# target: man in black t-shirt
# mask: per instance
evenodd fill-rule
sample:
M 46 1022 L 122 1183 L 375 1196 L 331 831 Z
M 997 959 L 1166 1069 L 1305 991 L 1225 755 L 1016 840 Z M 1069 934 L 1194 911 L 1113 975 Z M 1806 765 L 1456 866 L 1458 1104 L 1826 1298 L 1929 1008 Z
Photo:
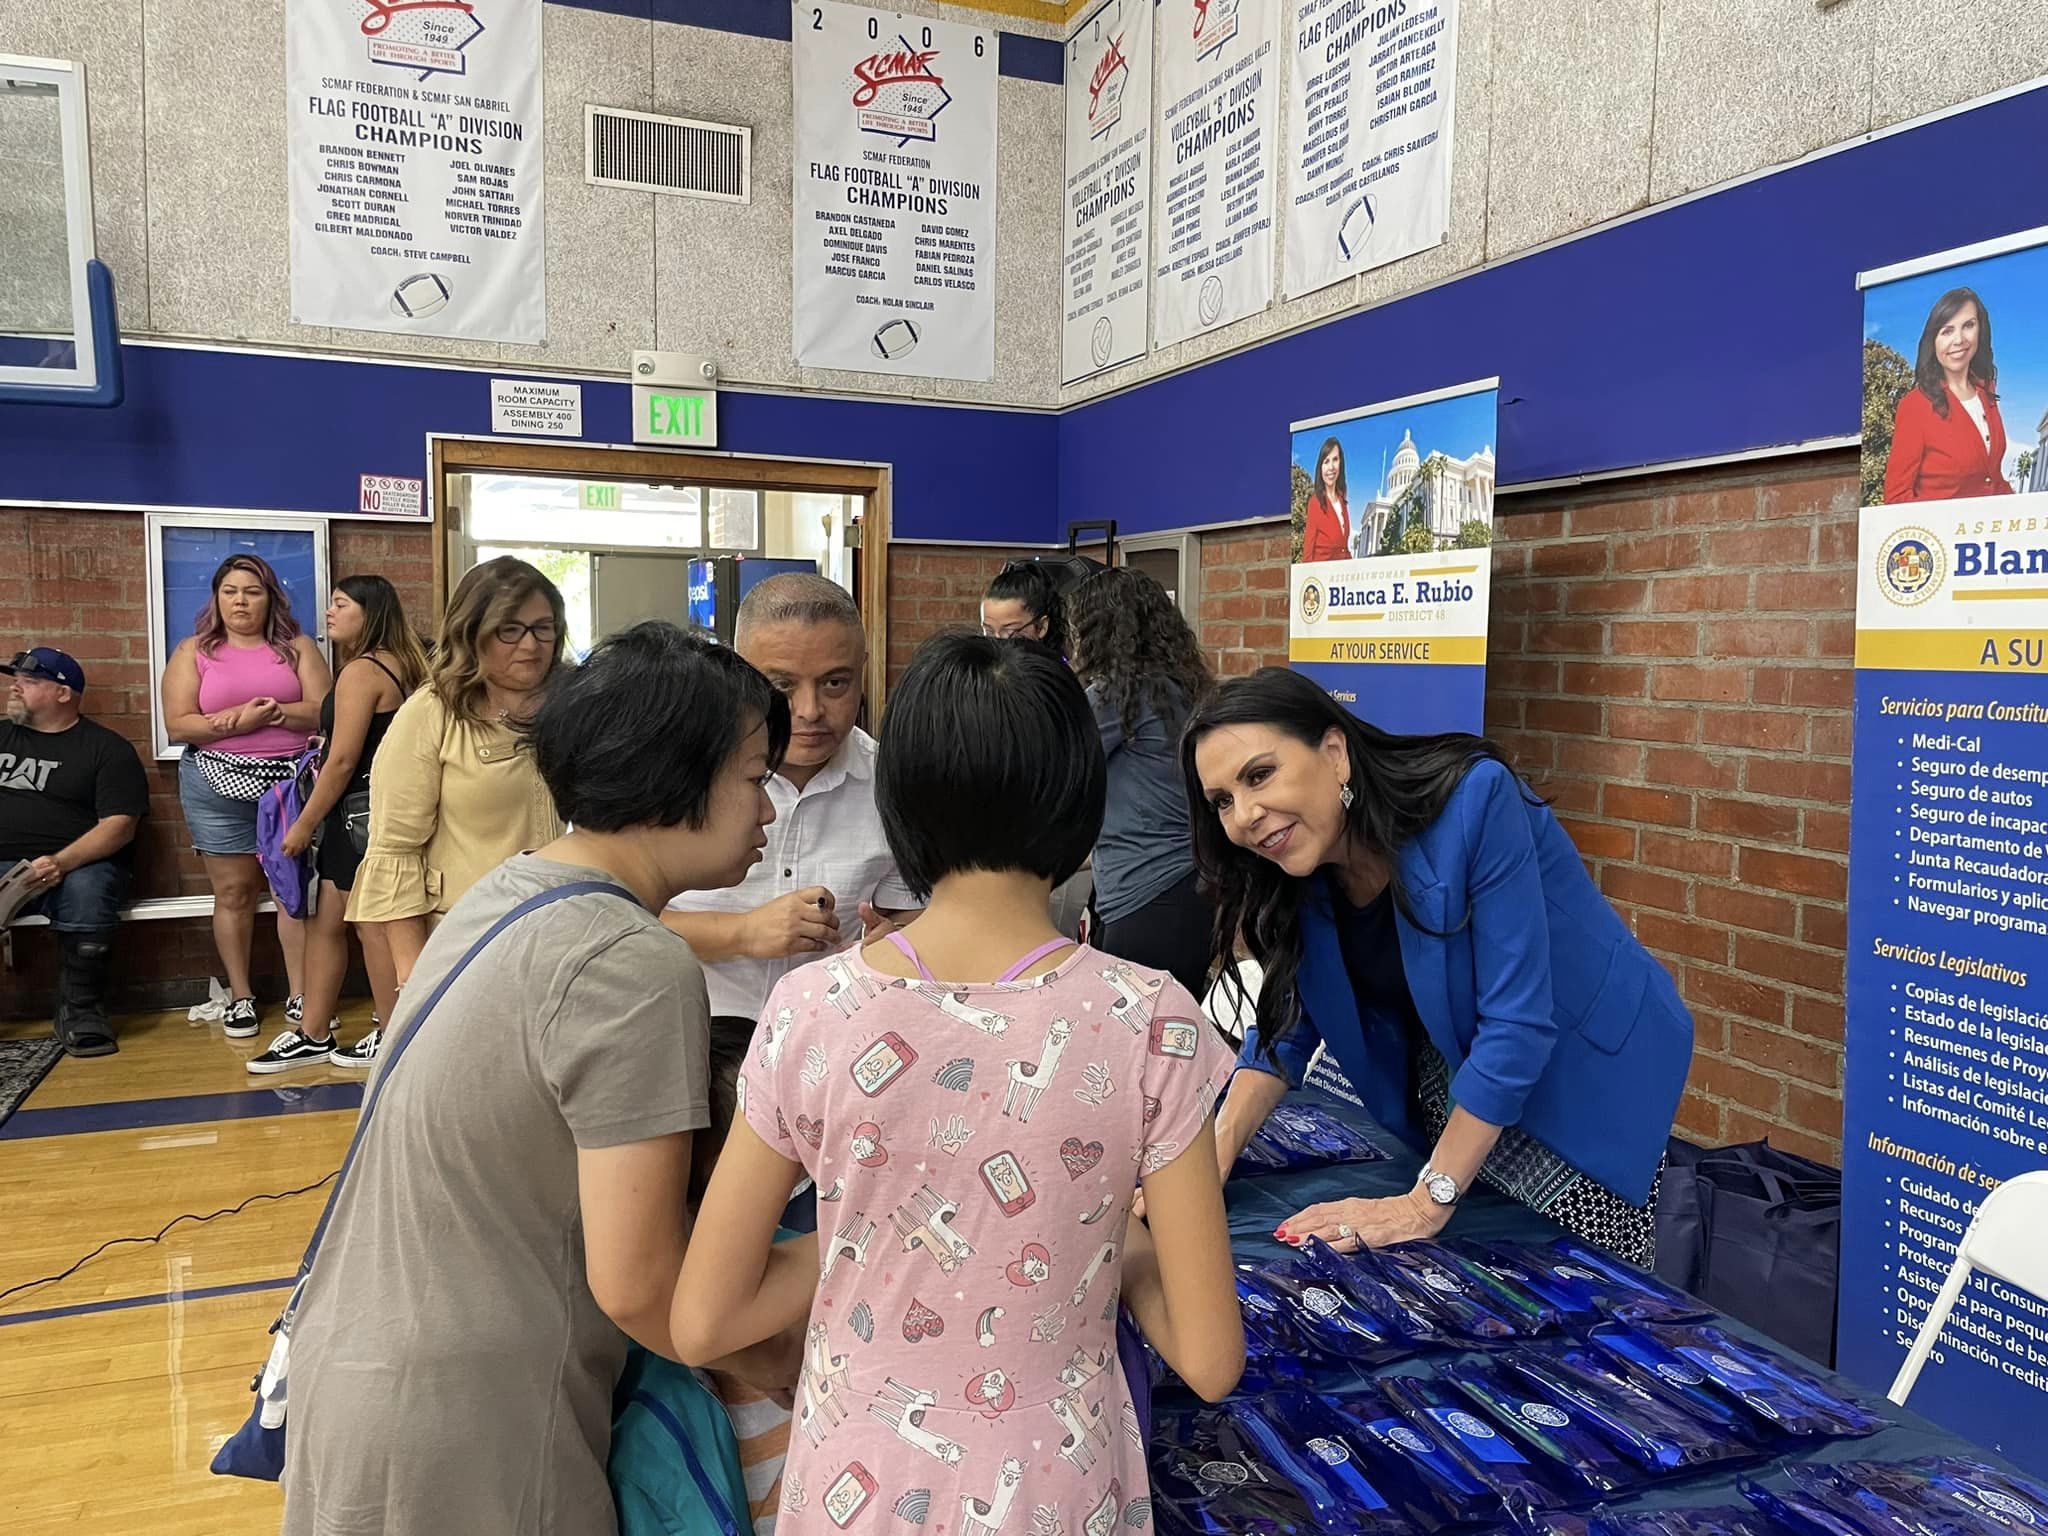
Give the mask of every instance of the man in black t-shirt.
M 143 766 L 127 740 L 82 715 L 83 671 L 72 656 L 41 646 L 18 654 L 0 672 L 8 677 L 5 721 L 0 723 L 0 873 L 28 860 L 35 894 L 22 911 L 47 916 L 61 946 L 55 1033 L 70 1053 L 79 1056 L 104 1056 L 118 1049 L 103 1005 L 118 914 L 128 886 L 131 842 L 149 801 Z

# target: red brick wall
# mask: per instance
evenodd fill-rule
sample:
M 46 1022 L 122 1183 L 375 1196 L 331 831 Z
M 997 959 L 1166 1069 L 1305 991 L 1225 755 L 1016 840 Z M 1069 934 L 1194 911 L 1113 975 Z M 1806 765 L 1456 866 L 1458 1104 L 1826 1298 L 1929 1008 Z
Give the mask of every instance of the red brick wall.
M 135 898 L 206 893 L 203 865 L 188 845 L 176 787 L 175 764 L 149 759 L 151 700 L 143 516 L 134 514 L 0 508 L 0 643 L 9 653 L 32 644 L 50 644 L 74 654 L 86 671 L 88 713 L 135 743 L 150 776 L 151 812 L 137 835 Z M 130 1006 L 166 1005 L 203 994 L 203 978 L 219 969 L 204 921 L 128 923 L 121 936 L 121 1001 Z M 432 619 L 432 544 L 429 530 L 337 522 L 330 529 L 330 567 L 335 576 L 376 572 L 394 581 L 415 623 L 427 627 Z M 13 941 L 17 971 L 0 990 L 0 1014 L 36 1017 L 47 1011 L 54 945 L 46 930 L 22 930 Z M 262 942 L 260 973 L 282 975 L 273 940 Z
M 1698 1140 L 1758 1139 L 1834 1161 L 1839 1158 L 1856 492 L 1854 455 L 1824 455 L 1754 471 L 1668 476 L 1500 502 L 1494 557 L 1487 726 L 1550 797 L 1606 894 L 1675 977 L 1697 1021 L 1699 1053 L 1679 1125 Z M 1275 526 L 1206 539 L 1201 636 L 1223 674 L 1285 659 L 1285 531 Z
M 1017 557 L 1018 551 L 897 544 L 890 548 L 886 600 L 888 620 L 888 671 L 892 687 L 923 642 L 949 631 L 979 628 L 979 602 L 988 585 L 1006 561 Z

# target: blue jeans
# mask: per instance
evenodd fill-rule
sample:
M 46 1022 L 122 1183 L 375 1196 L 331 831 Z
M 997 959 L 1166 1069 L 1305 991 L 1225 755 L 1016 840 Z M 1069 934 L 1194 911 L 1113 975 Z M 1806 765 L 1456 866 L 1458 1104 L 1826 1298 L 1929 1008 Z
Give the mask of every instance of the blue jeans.
M 130 871 L 110 859 L 87 864 L 68 873 L 56 888 L 33 899 L 22 908 L 23 914 L 48 917 L 51 927 L 58 932 L 98 932 L 116 927 L 119 911 L 129 889 Z

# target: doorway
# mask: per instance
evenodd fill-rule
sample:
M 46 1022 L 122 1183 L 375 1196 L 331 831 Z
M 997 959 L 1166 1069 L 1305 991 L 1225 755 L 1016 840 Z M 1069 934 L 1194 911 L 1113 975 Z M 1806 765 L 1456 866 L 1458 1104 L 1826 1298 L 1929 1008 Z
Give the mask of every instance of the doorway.
M 1151 577 L 1160 584 L 1191 626 L 1199 628 L 1200 539 L 1195 533 L 1172 533 L 1140 535 L 1118 539 L 1120 562 Z

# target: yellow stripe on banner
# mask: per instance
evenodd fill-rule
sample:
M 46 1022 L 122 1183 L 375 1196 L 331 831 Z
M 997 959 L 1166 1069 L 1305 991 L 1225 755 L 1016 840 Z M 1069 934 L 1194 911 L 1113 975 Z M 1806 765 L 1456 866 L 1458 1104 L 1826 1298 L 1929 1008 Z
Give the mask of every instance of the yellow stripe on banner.
M 2035 673 L 2048 672 L 2048 629 L 2004 629 L 1988 626 L 1969 630 L 1858 630 L 1856 638 L 1855 665 L 1860 669 Z
M 1952 590 L 1952 599 L 1957 602 L 2007 601 L 2048 600 L 2048 588 L 1969 588 L 1957 587 Z
M 1480 568 L 1477 563 L 1464 565 L 1430 568 L 1419 568 L 1409 573 L 1412 578 L 1422 578 L 1476 574 Z
M 1483 665 L 1486 660 L 1486 636 L 1419 636 L 1403 638 L 1381 636 L 1370 638 L 1294 638 L 1289 642 L 1291 662 L 1377 664 L 1452 665 Z
M 1371 612 L 1331 614 L 1326 616 L 1326 622 L 1339 623 L 1364 623 L 1385 621 L 1386 612 Z

